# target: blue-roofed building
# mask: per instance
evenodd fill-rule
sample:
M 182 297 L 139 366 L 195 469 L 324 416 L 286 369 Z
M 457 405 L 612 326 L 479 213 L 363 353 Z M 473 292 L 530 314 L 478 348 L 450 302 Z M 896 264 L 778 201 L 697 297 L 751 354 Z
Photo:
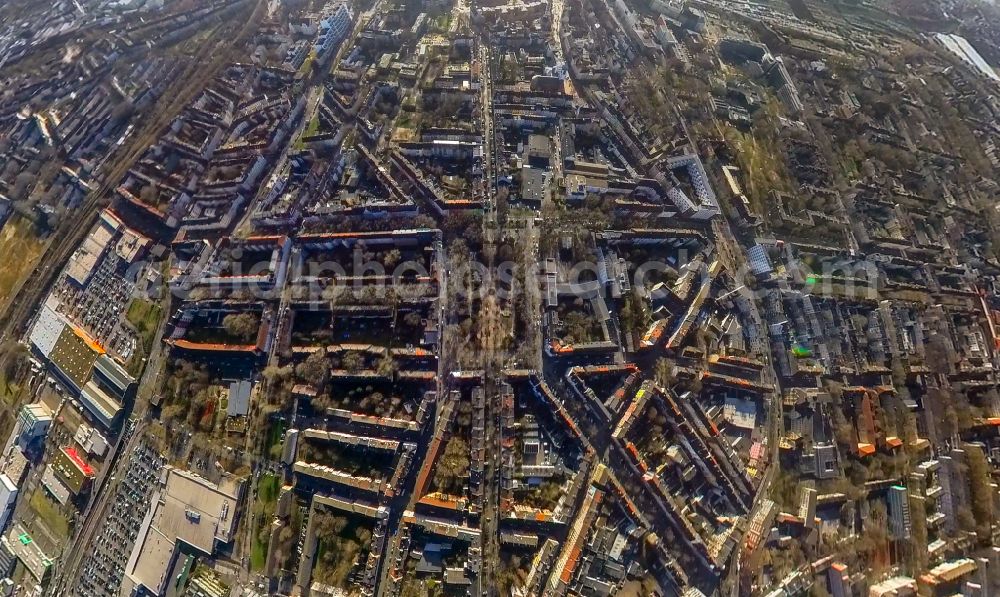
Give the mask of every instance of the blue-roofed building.
M 773 273 L 774 269 L 765 247 L 759 244 L 752 246 L 748 251 L 748 259 L 751 270 L 755 276 L 762 277 L 767 277 Z

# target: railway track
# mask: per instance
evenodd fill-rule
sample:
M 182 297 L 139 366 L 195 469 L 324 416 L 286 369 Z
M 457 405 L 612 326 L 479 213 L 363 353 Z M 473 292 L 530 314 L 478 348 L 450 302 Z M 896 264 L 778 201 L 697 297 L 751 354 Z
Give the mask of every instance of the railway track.
M 225 23 L 215 24 L 205 42 L 190 59 L 190 63 L 171 88 L 164 92 L 135 136 L 120 149 L 102 182 L 73 214 L 73 218 L 65 220 L 55 232 L 41 259 L 34 275 L 23 283 L 9 303 L 10 308 L 0 315 L 0 339 L 19 338 L 25 333 L 32 316 L 60 274 L 64 265 L 86 236 L 102 209 L 110 205 L 114 189 L 139 157 L 158 139 L 162 132 L 232 57 L 232 49 L 240 47 L 257 28 L 266 11 L 266 0 L 244 0 L 248 7 L 246 20 L 234 31 Z M 80 530 L 65 551 L 67 557 L 58 586 L 68 588 L 75 583 L 83 555 L 88 553 L 87 546 L 99 528 L 113 491 L 100 492 L 98 487 L 97 495 Z M 111 458 L 114 463 L 108 472 L 111 477 L 124 478 L 121 467 L 127 465 L 128 459 L 116 459 L 120 453 L 130 451 L 119 442 Z M 136 412 L 144 412 L 144 408 L 136 408 Z
M 111 203 L 112 192 L 135 162 L 179 113 L 229 59 L 228 50 L 242 43 L 257 26 L 266 8 L 265 0 L 253 0 L 256 4 L 252 14 L 234 37 L 219 34 L 226 28 L 223 24 L 216 25 L 210 37 L 216 42 L 204 44 L 190 60 L 190 66 L 178 77 L 181 87 L 175 91 L 167 89 L 150 112 L 152 116 L 130 142 L 122 148 L 100 186 L 89 195 L 82 205 L 73 212 L 71 219 L 67 218 L 52 235 L 52 240 L 40 260 L 34 276 L 25 281 L 10 301 L 8 310 L 0 316 L 0 339 L 17 338 L 24 334 L 32 315 L 48 290 L 58 278 L 63 266 L 86 236 L 101 211 Z

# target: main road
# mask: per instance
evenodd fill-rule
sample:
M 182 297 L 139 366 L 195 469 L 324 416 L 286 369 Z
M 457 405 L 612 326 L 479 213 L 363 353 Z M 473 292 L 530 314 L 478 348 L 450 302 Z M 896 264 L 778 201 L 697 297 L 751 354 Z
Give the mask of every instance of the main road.
M 769 461 L 762 480 L 758 487 L 751 509 L 745 520 L 750 521 L 766 503 L 778 466 L 778 446 L 782 431 L 782 398 L 777 376 L 773 368 L 769 341 L 762 355 L 758 355 L 766 364 L 762 372 L 762 381 L 766 384 L 771 384 L 774 388 L 768 410 L 769 416 L 767 437 Z M 750 275 L 750 270 L 746 261 L 745 248 L 738 241 L 726 220 L 720 216 L 713 221 L 712 227 L 720 259 L 736 280 L 736 284 L 741 284 L 751 310 L 750 316 L 755 328 L 755 333 L 762 334 L 767 338 L 767 326 L 758 309 L 757 298 L 743 283 L 746 276 Z M 738 597 L 740 588 L 740 565 L 742 554 L 742 545 L 734 550 L 724 581 L 724 586 L 733 597 Z
M 474 585 L 477 594 L 493 597 L 498 592 L 499 571 L 497 565 L 499 561 L 500 475 L 500 462 L 499 403 L 501 394 L 499 381 L 507 359 L 495 270 L 496 247 L 503 234 L 496 207 L 498 163 L 492 87 L 494 60 L 488 42 L 481 34 L 478 40 L 481 92 L 480 116 L 483 133 L 485 167 L 484 171 L 485 209 L 483 218 L 484 238 L 483 254 L 489 274 L 483 280 L 485 286 L 481 292 L 481 311 L 479 315 L 479 334 L 484 373 L 486 462 L 484 468 L 482 513 L 480 519 L 481 542 L 481 566 Z
M 141 129 L 113 160 L 103 182 L 74 213 L 74 218 L 67 218 L 56 232 L 40 262 L 39 274 L 26 281 L 9 310 L 0 315 L 0 338 L 16 338 L 22 335 L 52 284 L 57 280 L 62 268 L 85 237 L 100 211 L 108 205 L 114 188 L 134 163 L 159 136 L 162 131 L 174 118 L 204 87 L 229 60 L 229 48 L 238 47 L 255 30 L 265 11 L 265 0 L 253 0 L 254 7 L 250 16 L 234 36 L 225 35 L 222 26 L 215 27 L 213 42 L 203 44 L 184 73 L 177 80 L 182 83 L 174 90 L 165 92 L 153 110 L 155 115 L 143 124 Z M 106 518 L 118 485 L 123 477 L 129 456 L 144 435 L 148 404 L 159 383 L 163 322 L 161 321 L 130 414 L 106 461 L 100 477 L 96 480 L 92 498 L 81 518 L 82 522 L 65 551 L 66 557 L 51 585 L 56 594 L 68 594 L 75 583 L 82 558 L 90 552 L 89 546 L 101 524 Z

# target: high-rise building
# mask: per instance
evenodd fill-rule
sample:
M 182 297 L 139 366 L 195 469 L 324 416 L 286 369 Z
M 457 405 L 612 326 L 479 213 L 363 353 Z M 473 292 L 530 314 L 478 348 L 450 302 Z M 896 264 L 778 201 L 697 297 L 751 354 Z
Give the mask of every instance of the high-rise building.
M 37 439 L 45 436 L 53 420 L 52 411 L 43 403 L 25 404 L 18 413 L 17 428 L 17 446 L 23 449 Z
M 852 594 L 850 584 L 850 580 L 846 564 L 839 562 L 833 562 L 828 570 L 828 574 L 831 597 L 850 597 Z
M 911 525 L 908 498 L 908 493 L 905 487 L 899 485 L 890 487 L 887 494 L 889 521 L 889 529 L 894 539 L 909 539 L 911 531 Z

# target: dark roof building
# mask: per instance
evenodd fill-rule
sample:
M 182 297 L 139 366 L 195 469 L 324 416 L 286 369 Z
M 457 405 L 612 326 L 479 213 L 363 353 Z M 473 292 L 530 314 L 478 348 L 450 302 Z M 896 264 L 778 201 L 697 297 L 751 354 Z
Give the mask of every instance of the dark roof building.
M 551 158 L 551 150 L 549 136 L 533 134 L 529 136 L 525 156 L 525 162 L 531 166 L 543 168 L 549 166 Z
M 521 180 L 521 200 L 535 207 L 540 207 L 545 197 L 546 181 L 546 171 L 542 169 L 528 166 L 522 167 Z

